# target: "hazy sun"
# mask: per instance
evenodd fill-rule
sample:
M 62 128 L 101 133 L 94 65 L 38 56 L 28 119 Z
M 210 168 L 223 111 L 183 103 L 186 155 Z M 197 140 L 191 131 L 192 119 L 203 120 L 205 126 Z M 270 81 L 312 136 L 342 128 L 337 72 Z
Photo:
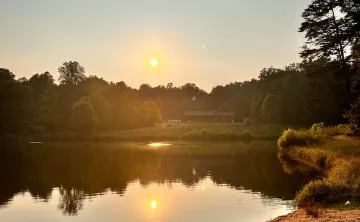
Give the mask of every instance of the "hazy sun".
M 153 58 L 150 62 L 150 63 L 152 67 L 157 67 L 158 63 L 157 59 L 155 58 Z
M 152 202 L 151 200 L 151 207 L 152 209 L 156 209 L 157 207 L 157 202 L 153 200 Z

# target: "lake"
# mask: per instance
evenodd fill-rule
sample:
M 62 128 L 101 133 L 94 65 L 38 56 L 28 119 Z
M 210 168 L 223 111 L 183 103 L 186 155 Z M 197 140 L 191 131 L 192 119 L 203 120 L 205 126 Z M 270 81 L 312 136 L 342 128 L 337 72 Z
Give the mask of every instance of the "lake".
M 297 190 L 314 175 L 296 171 L 292 174 L 285 173 L 282 164 L 278 161 L 276 142 L 254 142 L 250 144 L 239 143 L 191 144 L 182 143 L 156 144 L 116 143 L 93 143 L 29 144 L 21 143 L 5 144 L 0 150 L 0 170 L 1 174 L 0 193 L 0 221 L 31 221 L 76 221 L 80 222 L 103 221 L 164 221 L 169 222 L 192 221 L 223 221 L 265 221 L 290 212 L 294 210 L 293 199 Z

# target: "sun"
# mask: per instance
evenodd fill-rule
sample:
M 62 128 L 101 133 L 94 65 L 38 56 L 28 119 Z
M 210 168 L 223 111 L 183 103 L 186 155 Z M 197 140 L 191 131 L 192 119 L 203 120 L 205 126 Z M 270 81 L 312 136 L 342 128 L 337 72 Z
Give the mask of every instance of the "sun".
M 153 200 L 152 202 L 151 200 L 151 207 L 152 209 L 156 209 L 157 207 L 157 202 Z
M 156 58 L 152 58 L 154 59 L 151 59 L 150 63 L 152 67 L 155 67 L 153 68 L 157 67 L 158 63 L 158 60 Z

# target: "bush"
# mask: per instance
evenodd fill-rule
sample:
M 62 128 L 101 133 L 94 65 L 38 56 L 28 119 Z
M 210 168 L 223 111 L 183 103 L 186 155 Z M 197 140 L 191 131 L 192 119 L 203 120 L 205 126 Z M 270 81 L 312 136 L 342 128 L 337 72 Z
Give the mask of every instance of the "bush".
M 309 146 L 319 144 L 323 142 L 327 137 L 332 137 L 338 135 L 346 135 L 352 132 L 348 125 L 341 125 L 334 127 L 325 127 L 324 123 L 314 123 L 309 130 L 303 129 L 298 130 L 290 129 L 284 131 L 281 136 L 278 140 L 278 146 L 281 148 L 285 148 L 291 146 Z
M 302 129 L 300 130 L 288 129 L 283 132 L 281 136 L 278 140 L 278 146 L 281 148 L 286 148 L 292 146 L 308 146 L 318 144 L 322 142 L 322 137 L 320 134 L 312 132 L 312 131 Z
M 311 128 L 310 129 L 311 132 L 317 133 L 321 133 L 322 131 L 325 127 L 324 123 L 322 121 L 321 123 L 317 123 L 313 124 Z
M 358 199 L 360 196 L 360 157 L 354 157 L 349 159 L 341 158 L 332 158 L 331 161 L 332 163 L 328 165 L 327 169 L 328 169 L 326 177 L 320 180 L 313 181 L 305 185 L 301 191 L 297 194 L 295 200 L 299 206 L 303 206 L 308 203 L 325 202 L 331 203 L 332 202 L 341 201 L 339 200 Z
M 318 217 L 320 213 L 321 206 L 320 203 L 316 203 L 314 204 L 308 204 L 308 206 L 306 206 L 305 210 L 307 215 L 311 216 L 315 218 L 319 218 Z
M 296 195 L 295 200 L 299 207 L 305 207 L 309 204 L 314 204 L 317 202 L 322 202 L 332 196 L 333 191 L 330 185 L 324 180 L 314 180 L 305 185 L 300 192 Z
M 332 136 L 343 135 L 347 135 L 351 133 L 351 129 L 348 127 L 341 127 L 337 126 L 335 127 L 327 127 L 322 130 L 322 133 L 327 136 L 334 137 Z

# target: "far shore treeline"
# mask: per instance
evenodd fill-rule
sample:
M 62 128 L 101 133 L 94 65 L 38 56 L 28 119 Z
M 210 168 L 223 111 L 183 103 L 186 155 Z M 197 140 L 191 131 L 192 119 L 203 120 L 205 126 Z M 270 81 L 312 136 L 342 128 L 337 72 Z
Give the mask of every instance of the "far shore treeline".
M 71 131 L 88 132 L 116 130 L 151 126 L 162 120 L 181 119 L 185 110 L 210 110 L 231 111 L 235 112 L 235 120 L 243 122 L 246 117 L 257 123 L 269 123 L 289 125 L 310 125 L 315 122 L 330 124 L 350 123 L 355 133 L 359 133 L 360 89 L 360 1 L 313 0 L 302 15 L 304 20 L 299 31 L 305 34 L 306 42 L 300 53 L 302 61 L 282 68 L 269 67 L 260 71 L 257 79 L 241 82 L 233 82 L 223 86 L 216 86 L 208 93 L 192 83 L 177 87 L 170 83 L 153 87 L 147 84 L 142 84 L 139 89 L 130 88 L 125 82 L 112 82 L 96 76 L 86 76 L 85 68 L 75 61 L 64 62 L 58 69 L 60 76 L 57 83 L 50 72 L 36 74 L 29 78 L 18 78 L 8 69 L 0 67 L 0 134 L 14 134 L 36 132 L 48 132 Z M 341 16 L 336 16 L 336 11 L 341 11 Z

